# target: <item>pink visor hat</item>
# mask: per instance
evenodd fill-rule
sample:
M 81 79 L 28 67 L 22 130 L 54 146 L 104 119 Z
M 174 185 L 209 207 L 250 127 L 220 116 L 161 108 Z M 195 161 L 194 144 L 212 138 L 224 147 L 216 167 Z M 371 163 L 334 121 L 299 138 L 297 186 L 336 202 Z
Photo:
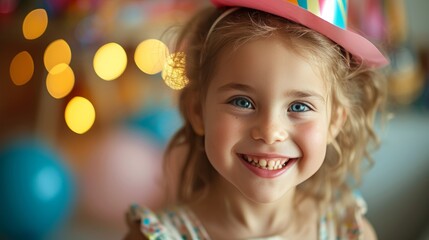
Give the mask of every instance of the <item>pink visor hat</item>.
M 367 39 L 347 28 L 347 0 L 211 0 L 216 7 L 242 7 L 254 9 L 277 15 L 301 24 L 322 34 L 334 41 L 356 57 L 362 59 L 364 65 L 372 67 L 383 67 L 389 63 L 385 56 Z

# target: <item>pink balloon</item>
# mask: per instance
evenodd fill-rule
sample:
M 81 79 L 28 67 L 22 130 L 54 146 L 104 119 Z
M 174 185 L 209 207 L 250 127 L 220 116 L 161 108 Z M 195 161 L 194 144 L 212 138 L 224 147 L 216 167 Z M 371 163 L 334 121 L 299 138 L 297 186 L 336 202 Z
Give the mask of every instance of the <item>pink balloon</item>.
M 85 211 L 98 218 L 111 222 L 119 223 L 123 221 L 125 212 L 131 204 L 136 203 L 155 209 L 159 208 L 163 204 L 165 196 L 164 186 L 164 182 L 162 174 L 162 152 L 140 134 L 133 133 L 129 130 L 117 130 L 100 137 L 92 152 L 89 156 L 82 172 L 80 191 L 81 190 L 82 203 Z

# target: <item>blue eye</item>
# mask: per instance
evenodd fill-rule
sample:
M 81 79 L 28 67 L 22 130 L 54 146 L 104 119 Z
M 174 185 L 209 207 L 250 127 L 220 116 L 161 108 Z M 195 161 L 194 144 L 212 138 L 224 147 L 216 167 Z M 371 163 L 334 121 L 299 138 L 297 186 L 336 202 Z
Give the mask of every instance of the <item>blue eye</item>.
M 254 109 L 254 107 L 251 101 L 248 99 L 244 97 L 237 97 L 228 102 L 237 107 L 241 108 L 250 109 Z
M 293 112 L 306 112 L 310 110 L 311 110 L 306 104 L 300 103 L 294 103 L 289 107 L 288 111 Z

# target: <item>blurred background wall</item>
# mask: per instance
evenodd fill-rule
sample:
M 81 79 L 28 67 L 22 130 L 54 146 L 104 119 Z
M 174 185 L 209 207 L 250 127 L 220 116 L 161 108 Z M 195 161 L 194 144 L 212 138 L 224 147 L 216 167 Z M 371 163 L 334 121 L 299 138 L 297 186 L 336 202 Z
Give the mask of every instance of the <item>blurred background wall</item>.
M 0 0 L 0 238 L 13 239 L 119 239 L 125 234 L 124 212 L 131 203 L 144 204 L 153 208 L 160 207 L 166 197 L 163 190 L 162 153 L 170 137 L 180 126 L 181 120 L 175 107 L 178 90 L 186 84 L 186 79 L 179 79 L 169 64 L 181 54 L 173 52 L 174 33 L 197 10 L 207 5 L 208 1 L 186 0 Z M 391 65 L 385 69 L 389 83 L 388 121 L 383 125 L 376 125 L 383 145 L 374 154 L 375 165 L 368 171 L 361 190 L 368 203 L 368 217 L 375 227 L 380 239 L 429 239 L 429 32 L 428 23 L 429 0 L 349 0 L 351 8 L 349 23 L 355 30 L 363 33 L 383 47 L 391 60 Z
M 364 179 L 362 191 L 368 202 L 369 209 L 368 214 L 381 239 L 429 239 L 429 138 L 428 87 L 428 61 L 427 57 L 429 46 L 429 29 L 427 25 L 429 18 L 426 13 L 429 9 L 429 1 L 421 0 L 409 0 L 403 2 L 405 16 L 398 15 L 392 22 L 394 27 L 389 29 L 392 39 L 387 41 L 396 42 L 389 52 L 392 62 L 392 67 L 389 71 L 390 110 L 392 117 L 384 127 L 380 125 L 379 130 L 382 146 L 375 154 L 375 164 Z M 402 16 L 404 22 L 400 23 Z M 401 30 L 401 24 L 405 28 Z

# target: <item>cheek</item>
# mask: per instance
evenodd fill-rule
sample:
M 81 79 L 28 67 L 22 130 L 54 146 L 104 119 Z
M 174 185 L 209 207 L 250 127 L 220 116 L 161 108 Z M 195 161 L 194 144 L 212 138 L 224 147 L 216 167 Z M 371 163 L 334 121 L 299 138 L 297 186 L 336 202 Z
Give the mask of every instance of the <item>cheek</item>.
M 323 122 L 313 122 L 300 125 L 297 129 L 296 142 L 302 152 L 303 156 L 302 167 L 310 171 L 314 172 L 318 170 L 323 162 L 326 154 L 327 140 L 327 134 L 328 130 L 326 126 Z
M 242 132 L 241 125 L 238 120 L 234 117 L 230 115 L 222 113 L 218 111 L 212 111 L 206 115 L 205 126 L 205 147 L 207 155 L 211 161 L 217 159 L 221 159 L 225 157 L 225 155 L 231 153 L 233 149 L 232 148 L 235 143 Z
M 234 131 L 239 125 L 236 120 L 234 122 L 234 117 L 219 113 L 213 112 L 212 114 L 208 114 L 205 123 L 205 136 L 206 140 L 220 141 L 219 143 L 226 141 L 232 136 L 237 133 Z

